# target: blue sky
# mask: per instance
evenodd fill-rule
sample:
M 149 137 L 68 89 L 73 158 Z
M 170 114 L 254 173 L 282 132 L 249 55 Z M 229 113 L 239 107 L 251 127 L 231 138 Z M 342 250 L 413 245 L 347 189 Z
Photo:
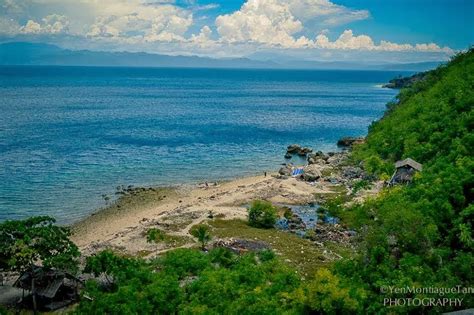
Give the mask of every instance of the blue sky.
M 363 60 L 367 62 L 410 62 L 444 60 L 459 50 L 465 49 L 474 43 L 474 23 L 470 16 L 474 15 L 474 1 L 464 0 L 368 0 L 364 1 L 346 0 L 236 0 L 219 1 L 207 0 L 80 0 L 0 0 L 0 41 L 27 41 L 51 43 L 67 48 L 76 49 L 143 51 L 156 53 L 226 57 L 265 55 L 287 56 L 291 58 L 326 61 L 343 60 Z
M 474 42 L 474 1 L 470 0 L 407 0 L 385 1 L 374 0 L 366 1 L 343 0 L 336 3 L 356 8 L 364 8 L 369 10 L 372 18 L 353 24 L 358 31 L 369 34 L 376 40 L 389 37 L 388 39 L 397 42 L 405 41 L 410 43 L 421 42 L 434 42 L 442 46 L 448 46 L 454 49 L 464 49 Z

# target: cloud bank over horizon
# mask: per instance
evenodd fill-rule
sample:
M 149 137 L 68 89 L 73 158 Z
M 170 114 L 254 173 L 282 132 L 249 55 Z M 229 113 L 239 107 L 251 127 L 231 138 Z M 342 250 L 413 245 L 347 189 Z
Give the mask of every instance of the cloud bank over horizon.
M 402 61 L 435 60 L 445 60 L 455 52 L 452 48 L 431 42 L 410 43 L 385 40 L 376 41 L 371 36 L 355 32 L 349 24 L 373 18 L 368 10 L 354 9 L 325 0 L 246 0 L 238 10 L 224 13 L 219 3 L 202 4 L 192 0 L 181 1 L 165 0 L 85 0 L 71 1 L 49 0 L 0 0 L 0 37 L 1 41 L 20 40 L 54 43 L 67 48 L 80 49 L 140 51 L 155 53 L 194 55 L 217 57 L 234 57 L 245 56 L 262 51 L 283 53 L 315 60 L 349 59 L 364 56 L 369 59 L 395 58 L 402 59 L 400 52 L 406 53 Z M 338 33 L 335 28 L 344 30 Z

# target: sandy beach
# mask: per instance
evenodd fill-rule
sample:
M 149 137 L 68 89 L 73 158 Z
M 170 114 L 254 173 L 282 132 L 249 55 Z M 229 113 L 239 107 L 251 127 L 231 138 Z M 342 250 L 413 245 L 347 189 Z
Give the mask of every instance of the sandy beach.
M 114 248 L 130 254 L 135 254 L 145 250 L 155 253 L 160 251 L 159 245 L 147 243 L 144 235 L 147 229 L 168 222 L 176 224 L 185 223 L 179 230 L 173 231 L 175 235 L 187 236 L 190 227 L 203 221 L 208 217 L 210 211 L 216 216 L 227 219 L 238 218 L 246 218 L 246 205 L 254 199 L 265 199 L 276 203 L 291 204 L 303 204 L 313 201 L 315 194 L 333 194 L 333 185 L 321 183 L 312 184 L 292 178 L 281 180 L 270 174 L 258 176 L 243 178 L 220 184 L 199 185 L 200 187 L 185 187 L 170 189 L 147 190 L 139 196 L 125 196 L 126 199 L 137 199 L 138 201 L 126 202 L 126 206 L 121 206 L 122 210 L 117 211 L 117 205 L 123 204 L 125 200 L 118 200 L 116 204 L 78 223 L 73 226 L 73 241 L 80 247 L 83 254 L 89 254 L 105 248 Z M 162 198 L 154 198 L 157 194 L 166 197 Z
M 258 176 L 241 178 L 221 183 L 203 183 L 199 185 L 168 188 L 135 188 L 124 191 L 118 200 L 106 208 L 72 226 L 73 240 L 80 248 L 82 253 L 86 256 L 107 248 L 113 249 L 127 254 L 151 257 L 170 248 L 191 246 L 195 243 L 189 234 L 189 228 L 208 219 L 209 215 L 227 220 L 246 217 L 248 204 L 255 199 L 267 200 L 277 204 L 303 205 L 336 193 L 347 193 L 347 186 L 343 178 L 345 155 L 339 154 L 325 161 L 321 159 L 309 167 L 323 174 L 317 181 L 306 181 L 301 178 L 280 175 L 276 172 Z M 159 228 L 174 238 L 174 243 L 149 243 L 146 239 L 146 231 L 152 228 Z

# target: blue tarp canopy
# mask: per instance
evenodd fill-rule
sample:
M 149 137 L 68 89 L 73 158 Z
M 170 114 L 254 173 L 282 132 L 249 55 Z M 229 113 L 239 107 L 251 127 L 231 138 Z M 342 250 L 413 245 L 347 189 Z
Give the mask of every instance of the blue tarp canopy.
M 303 174 L 304 170 L 303 172 L 303 168 L 297 168 L 293 170 L 291 175 L 293 176 L 297 176 Z

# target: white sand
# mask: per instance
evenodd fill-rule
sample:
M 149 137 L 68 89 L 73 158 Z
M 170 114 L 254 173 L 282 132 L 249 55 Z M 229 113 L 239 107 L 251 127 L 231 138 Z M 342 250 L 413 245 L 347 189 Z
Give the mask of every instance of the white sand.
M 284 179 L 277 179 L 269 174 L 265 177 L 261 176 L 249 177 L 235 180 L 214 186 L 205 187 L 205 185 L 188 189 L 180 189 L 163 200 L 144 205 L 137 204 L 118 212 L 108 213 L 100 213 L 77 224 L 73 227 L 73 240 L 86 256 L 93 253 L 106 248 L 113 248 L 133 255 L 143 253 L 147 256 L 155 254 L 167 249 L 161 245 L 147 242 L 145 234 L 148 229 L 167 222 L 181 221 L 185 224 L 171 234 L 179 236 L 188 236 L 190 227 L 206 219 L 210 210 L 215 215 L 224 215 L 226 219 L 246 217 L 246 205 L 254 199 L 264 199 L 272 202 L 286 204 L 303 204 L 314 200 L 314 194 L 332 194 L 331 185 L 323 181 L 312 184 L 294 178 Z

